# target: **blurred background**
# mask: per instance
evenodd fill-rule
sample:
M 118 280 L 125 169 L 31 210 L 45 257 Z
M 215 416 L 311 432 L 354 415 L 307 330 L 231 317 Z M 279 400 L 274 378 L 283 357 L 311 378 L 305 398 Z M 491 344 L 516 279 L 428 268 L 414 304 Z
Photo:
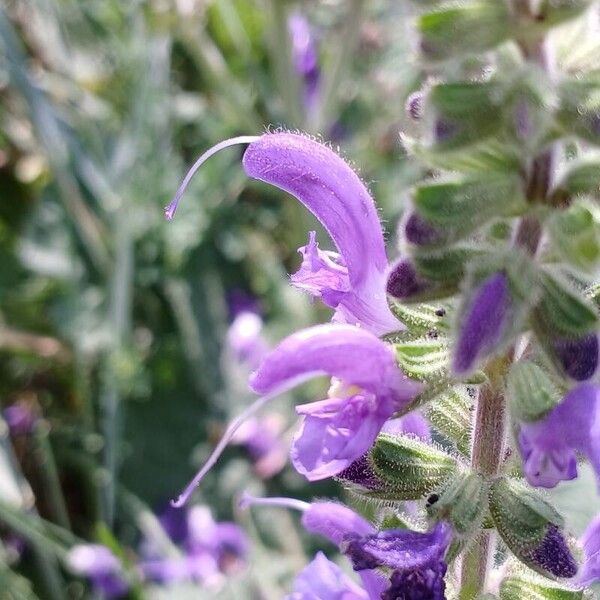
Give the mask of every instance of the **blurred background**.
M 195 496 L 191 508 L 176 513 L 167 507 L 213 448 L 229 419 L 253 399 L 245 380 L 264 352 L 282 337 L 306 325 L 327 320 L 330 314 L 288 286 L 288 274 L 299 266 L 298 246 L 305 245 L 309 229 L 317 229 L 324 248 L 332 246 L 313 218 L 292 197 L 246 178 L 240 164 L 242 147 L 225 150 L 205 164 L 194 179 L 174 220 L 167 224 L 162 212 L 189 166 L 205 149 L 230 136 L 257 134 L 278 127 L 304 131 L 332 142 L 358 169 L 378 202 L 391 245 L 405 190 L 421 173 L 403 157 L 397 132 L 409 126 L 404 107 L 407 96 L 421 84 L 418 68 L 410 62 L 409 8 L 406 3 L 372 0 L 4 0 L 0 13 L 0 455 L 0 600 L 84 598 L 283 598 L 292 579 L 320 546 L 297 528 L 297 516 L 283 510 L 238 510 L 240 493 L 304 498 L 341 495 L 333 481 L 309 485 L 286 465 L 289 440 L 295 424 L 291 403 L 316 398 L 327 383 L 307 386 L 293 397 L 282 398 L 245 426 Z
M 355 0 L 290 1 L 280 0 L 6 0 L 0 15 L 0 396 L 2 406 L 0 472 L 0 598 L 82 598 L 124 595 L 92 572 L 100 557 L 73 556 L 71 549 L 85 543 L 106 545 L 133 574 L 127 592 L 132 597 L 283 598 L 290 581 L 314 550 L 295 526 L 295 516 L 280 510 L 239 514 L 235 504 L 240 493 L 305 497 L 340 494 L 334 483 L 309 486 L 286 463 L 289 440 L 295 421 L 290 399 L 282 398 L 243 431 L 198 492 L 193 503 L 218 523 L 235 520 L 245 529 L 245 541 L 199 554 L 216 560 L 216 568 L 136 577 L 142 566 L 160 556 L 189 556 L 191 534 L 174 533 L 174 522 L 189 529 L 199 510 L 172 515 L 167 508 L 213 447 L 228 420 L 253 399 L 245 380 L 265 349 L 296 329 L 330 317 L 287 283 L 311 228 L 318 230 L 324 248 L 332 247 L 314 219 L 292 197 L 247 179 L 240 165 L 242 146 L 225 151 L 211 159 L 195 177 L 175 219 L 167 224 L 162 212 L 190 164 L 207 148 L 230 136 L 258 134 L 277 127 L 306 131 L 338 145 L 368 183 L 391 230 L 401 206 L 402 189 L 419 174 L 402 160 L 398 140 L 406 97 L 419 82 L 407 58 L 406 6 L 402 3 Z M 325 382 L 294 398 L 313 399 Z

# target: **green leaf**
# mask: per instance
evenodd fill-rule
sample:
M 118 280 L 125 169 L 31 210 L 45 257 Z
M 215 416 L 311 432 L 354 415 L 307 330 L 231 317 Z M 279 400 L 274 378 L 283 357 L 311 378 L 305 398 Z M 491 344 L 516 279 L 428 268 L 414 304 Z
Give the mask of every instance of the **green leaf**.
M 490 82 L 482 83 L 454 82 L 433 86 L 426 98 L 423 123 L 427 131 L 428 146 L 437 150 L 449 151 L 463 148 L 500 134 L 504 125 L 503 108 L 503 90 L 498 84 Z
M 478 1 L 451 5 L 421 16 L 416 24 L 421 37 L 421 51 L 427 59 L 436 61 L 445 60 L 459 55 L 479 53 L 495 46 L 509 37 L 511 30 L 511 23 L 508 9 L 504 2 L 482 0 Z
M 446 309 L 440 306 L 436 307 L 428 304 L 409 305 L 403 304 L 396 300 L 391 299 L 390 308 L 397 318 L 408 327 L 410 331 L 419 334 L 423 334 L 431 331 L 435 331 L 448 328 L 446 313 Z
M 456 386 L 436 396 L 435 402 L 431 402 L 426 409 L 426 415 L 432 426 L 455 446 L 462 455 L 467 457 L 470 453 L 473 400 L 467 390 L 466 386 Z
M 541 319 L 546 321 L 547 326 L 552 333 L 569 337 L 577 337 L 590 332 L 597 327 L 598 317 L 593 308 L 582 295 L 571 289 L 567 282 L 562 282 L 546 273 L 541 273 L 539 278 L 542 289 L 542 293 L 538 308 Z
M 370 459 L 375 473 L 389 488 L 391 498 L 398 500 L 413 500 L 421 498 L 443 488 L 445 483 L 453 476 L 457 469 L 456 460 L 441 450 L 412 437 L 386 434 L 380 434 L 370 454 Z
M 413 258 L 416 269 L 420 275 L 431 281 L 445 286 L 452 287 L 457 286 L 464 274 L 465 266 L 466 262 L 475 256 L 482 254 L 482 250 L 468 247 L 458 247 L 449 249 L 443 252 L 423 254 L 415 254 Z
M 555 582 L 524 569 L 520 569 L 512 573 L 501 582 L 500 587 L 500 600 L 578 600 L 584 598 L 583 591 L 566 588 Z
M 465 538 L 478 531 L 488 507 L 487 503 L 488 485 L 483 476 L 473 473 L 460 473 L 451 480 L 447 488 L 443 490 L 435 502 L 429 501 L 427 509 L 429 516 L 436 520 L 447 520 L 452 524 L 456 534 L 460 537 Z
M 438 181 L 418 186 L 413 193 L 413 203 L 418 212 L 434 225 L 443 225 L 455 228 L 462 232 L 472 230 L 486 220 L 494 216 L 512 216 L 525 210 L 527 205 L 522 189 L 522 183 L 519 177 L 508 174 L 497 173 L 481 178 L 465 178 L 447 181 Z
M 595 74 L 587 78 L 565 80 L 559 88 L 560 104 L 557 114 L 557 120 L 567 134 L 573 134 L 595 145 L 600 145 L 600 75 Z
M 557 212 L 549 222 L 549 231 L 554 246 L 565 261 L 574 267 L 586 273 L 595 273 L 600 263 L 600 229 L 593 210 L 591 206 L 586 206 L 583 202 L 578 202 L 562 212 Z
M 569 165 L 558 181 L 555 187 L 554 198 L 557 204 L 565 196 L 592 195 L 596 197 L 600 197 L 600 160 L 596 159 L 583 159 L 575 162 Z
M 439 337 L 437 338 L 422 338 L 414 341 L 395 343 L 394 347 L 398 363 L 403 372 L 408 376 L 419 381 L 435 383 L 445 379 L 447 375 L 449 362 L 449 344 L 447 339 Z
M 557 405 L 562 396 L 559 389 L 555 386 L 544 370 L 534 363 L 527 361 L 520 361 L 512 365 L 507 380 L 507 394 L 510 404 L 511 414 L 516 420 L 528 422 L 536 421 L 542 418 L 553 408 Z

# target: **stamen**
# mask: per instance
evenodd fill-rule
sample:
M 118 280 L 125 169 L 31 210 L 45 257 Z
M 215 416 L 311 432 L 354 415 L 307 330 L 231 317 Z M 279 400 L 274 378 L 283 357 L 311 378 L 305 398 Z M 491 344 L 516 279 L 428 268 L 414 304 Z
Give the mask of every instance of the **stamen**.
M 186 190 L 192 178 L 205 161 L 221 150 L 239 144 L 249 144 L 260 139 L 260 136 L 239 136 L 222 141 L 209 149 L 199 157 L 189 170 L 170 203 L 165 207 L 164 212 L 166 219 L 170 221 L 174 216 L 179 202 Z
M 297 499 L 284 497 L 256 497 L 244 491 L 238 502 L 239 509 L 245 510 L 251 506 L 273 506 L 292 509 L 304 512 L 310 507 L 309 503 Z
M 189 499 L 204 477 L 215 464 L 237 431 L 245 421 L 255 414 L 280 393 L 280 390 L 276 390 L 272 393 L 259 398 L 229 424 L 223 436 L 205 463 L 196 475 L 186 487 L 176 500 L 171 500 L 171 505 L 176 508 L 182 507 Z

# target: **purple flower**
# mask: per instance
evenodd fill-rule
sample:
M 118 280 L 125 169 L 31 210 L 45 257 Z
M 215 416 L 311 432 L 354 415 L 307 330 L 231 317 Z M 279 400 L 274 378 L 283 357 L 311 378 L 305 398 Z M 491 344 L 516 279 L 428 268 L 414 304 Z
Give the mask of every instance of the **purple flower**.
M 304 15 L 298 12 L 293 12 L 288 19 L 288 30 L 291 42 L 292 59 L 295 70 L 302 80 L 304 88 L 304 102 L 307 109 L 312 111 L 318 99 L 320 83 L 320 73 L 318 51 L 315 39 L 310 24 Z
M 37 416 L 33 408 L 29 403 L 22 401 L 18 401 L 4 409 L 2 413 L 12 435 L 28 435 L 32 432 L 37 420 Z
M 173 583 L 183 581 L 195 581 L 214 588 L 223 582 L 223 575 L 237 570 L 243 565 L 248 552 L 248 543 L 245 533 L 236 524 L 227 522 L 215 522 L 209 509 L 204 506 L 194 506 L 189 510 L 184 519 L 179 518 L 179 514 L 168 512 L 160 519 L 166 531 L 175 543 L 180 546 L 181 554 L 165 556 L 162 550 L 149 543 L 143 549 L 145 558 L 140 567 L 146 578 L 163 583 Z
M 508 279 L 504 273 L 498 272 L 485 279 L 474 292 L 462 319 L 458 336 L 453 351 L 453 369 L 456 374 L 463 375 L 472 370 L 475 366 L 477 361 L 485 357 L 494 350 L 505 330 L 510 314 L 510 296 Z
M 600 582 L 600 514 L 592 522 L 588 527 L 581 538 L 580 543 L 583 548 L 584 556 L 584 561 L 580 572 L 577 578 L 579 586 L 585 587 Z
M 337 565 L 326 558 L 323 553 L 319 552 L 308 566 L 301 571 L 295 580 L 292 594 L 286 597 L 286 600 L 369 600 L 369 594 L 346 575 L 342 571 Z
M 124 578 L 120 562 L 108 548 L 102 545 L 88 544 L 83 544 L 72 547 L 68 554 L 67 561 L 70 568 L 74 573 L 88 578 L 95 592 L 104 595 L 109 598 L 117 598 L 122 596 L 128 591 L 128 585 Z
M 252 370 L 256 369 L 268 350 L 268 346 L 262 335 L 263 323 L 262 319 L 258 313 L 248 310 L 243 310 L 236 315 L 229 327 L 226 339 L 227 346 L 236 361 Z
M 582 384 L 569 392 L 557 406 L 543 419 L 537 422 L 521 424 L 518 439 L 520 449 L 523 460 L 525 476 L 531 485 L 549 488 L 556 486 L 559 481 L 574 479 L 577 475 L 576 452 L 580 452 L 588 457 L 595 470 L 600 484 L 600 387 L 592 384 Z
M 392 348 L 368 331 L 346 324 L 325 324 L 299 331 L 285 339 L 265 357 L 261 365 L 251 378 L 250 384 L 253 390 L 262 396 L 231 422 L 219 443 L 203 466 L 173 505 L 178 507 L 183 505 L 243 424 L 261 408 L 281 393 L 317 375 L 329 375 L 337 380 L 330 390 L 328 399 L 299 407 L 298 412 L 304 416 L 303 424 L 295 437 L 292 449 L 292 461 L 297 470 L 311 480 L 323 479 L 340 472 L 369 449 L 386 420 L 411 401 L 423 386 L 406 377 L 397 366 Z
M 252 505 L 277 506 L 299 510 L 303 513 L 302 520 L 302 525 L 308 532 L 321 535 L 340 548 L 348 536 L 360 537 L 374 534 L 376 530 L 368 521 L 344 505 L 334 502 L 320 502 L 308 503 L 290 498 L 255 498 L 245 493 L 240 502 L 240 508 L 246 508 Z M 387 582 L 377 571 L 363 570 L 359 574 L 364 588 L 370 598 L 379 599 L 387 586 Z
M 310 480 L 322 479 L 339 473 L 369 449 L 387 419 L 409 402 L 419 390 L 419 385 L 407 379 L 397 367 L 391 348 L 369 332 L 351 326 L 333 324 L 313 327 L 290 336 L 266 357 L 261 366 L 251 379 L 251 386 L 257 393 L 270 394 L 278 390 L 288 389 L 301 381 L 319 374 L 327 374 L 338 379 L 330 390 L 328 399 L 298 407 L 297 412 L 305 417 L 294 439 L 291 456 L 295 468 Z
M 190 169 L 172 201 L 164 211 L 168 219 L 173 217 L 179 201 L 194 174 L 205 160 L 220 150 L 236 144 L 249 144 L 243 158 L 243 166 L 248 176 L 275 186 L 293 195 L 319 219 L 335 243 L 339 254 L 320 251 L 312 234 L 308 246 L 301 250 L 304 259 L 301 268 L 293 277 L 294 285 L 301 287 L 336 309 L 334 320 L 362 326 L 378 335 L 404 328 L 390 311 L 385 294 L 387 260 L 381 225 L 375 204 L 361 180 L 345 161 L 325 145 L 303 135 L 281 132 L 256 137 L 246 136 L 224 141 L 205 152 Z
M 244 446 L 250 455 L 254 463 L 254 468 L 258 476 L 264 479 L 268 479 L 283 469 L 287 459 L 287 448 L 282 439 L 284 425 L 280 415 L 272 414 L 262 418 L 252 418 L 245 422 L 238 430 L 232 439 L 232 443 Z
M 451 539 L 451 529 L 446 523 L 440 522 L 428 534 L 402 529 L 391 529 L 363 536 L 349 535 L 342 545 L 342 550 L 351 560 L 356 571 L 369 570 L 385 567 L 393 570 L 390 587 L 381 595 L 382 600 L 396 600 L 400 598 L 414 600 L 444 600 L 445 583 L 444 578 L 447 568 L 444 558 Z

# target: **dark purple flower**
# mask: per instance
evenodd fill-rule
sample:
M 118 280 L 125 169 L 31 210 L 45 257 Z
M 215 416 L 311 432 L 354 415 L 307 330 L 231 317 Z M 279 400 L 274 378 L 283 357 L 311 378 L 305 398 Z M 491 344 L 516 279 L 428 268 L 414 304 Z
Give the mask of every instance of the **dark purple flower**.
M 224 141 L 205 152 L 191 168 L 165 212 L 168 219 L 172 218 L 182 195 L 194 174 L 205 160 L 220 150 L 236 144 L 249 144 L 242 161 L 248 176 L 275 186 L 293 195 L 319 219 L 335 243 L 339 254 L 319 251 L 313 237 L 302 251 L 304 259 L 301 269 L 293 276 L 293 283 L 309 291 L 335 308 L 334 321 L 360 325 L 379 335 L 404 328 L 389 310 L 385 292 L 387 261 L 381 225 L 375 204 L 361 180 L 345 161 L 327 146 L 303 135 L 281 132 L 255 137 L 245 136 Z
M 551 573 L 557 577 L 566 578 L 574 577 L 577 572 L 577 565 L 571 553 L 567 543 L 560 529 L 555 524 L 550 524 L 547 529 L 547 532 L 539 546 L 531 553 L 531 559 L 534 564 Z
M 444 239 L 443 232 L 436 228 L 420 215 L 413 211 L 404 222 L 404 237 L 408 242 L 417 246 L 426 246 L 439 243 Z
M 402 529 L 394 529 L 382 531 L 364 536 L 348 535 L 342 546 L 342 550 L 351 560 L 356 571 L 369 570 L 385 567 L 393 570 L 389 588 L 380 596 L 384 600 L 444 600 L 446 564 L 444 558 L 451 539 L 451 529 L 446 523 L 440 522 L 428 534 Z
M 543 419 L 537 422 L 521 424 L 518 438 L 521 454 L 523 459 L 525 476 L 531 485 L 549 488 L 556 486 L 559 481 L 574 479 L 577 475 L 576 452 L 580 452 L 588 457 L 595 470 L 600 484 L 600 387 L 592 384 L 582 384 L 569 392 L 557 406 Z
M 412 262 L 408 259 L 402 258 L 391 266 L 387 277 L 386 290 L 391 297 L 402 300 L 409 299 L 425 292 L 432 288 L 432 283 L 421 277 L 417 272 Z
M 369 449 L 386 420 L 414 397 L 420 386 L 406 378 L 397 366 L 391 348 L 372 334 L 356 327 L 332 324 L 314 327 L 294 334 L 285 340 L 269 354 L 251 380 L 252 389 L 261 394 L 270 394 L 278 390 L 288 389 L 302 381 L 320 374 L 327 374 L 340 380 L 331 387 L 328 399 L 298 407 L 297 412 L 304 416 L 303 424 L 293 440 L 292 461 L 296 469 L 310 480 L 322 479 L 339 473 Z
M 318 99 L 320 83 L 320 74 L 318 50 L 315 38 L 310 24 L 304 15 L 298 12 L 293 12 L 288 19 L 288 27 L 291 43 L 292 60 L 296 71 L 302 81 L 304 89 L 304 102 L 307 109 L 312 111 Z
M 286 600 L 368 600 L 375 598 L 348 577 L 337 565 L 326 558 L 323 553 L 319 552 L 308 566 L 301 571 L 295 580 L 292 594 L 286 597 Z
M 89 579 L 95 592 L 104 595 L 109 598 L 117 598 L 125 595 L 129 587 L 124 577 L 120 562 L 108 548 L 102 545 L 89 544 L 75 545 L 69 552 L 67 560 L 70 569 L 75 573 Z
M 456 374 L 463 375 L 472 370 L 476 365 L 477 361 L 485 357 L 492 352 L 504 333 L 510 314 L 510 296 L 508 280 L 504 273 L 500 272 L 492 275 L 483 281 L 473 293 L 468 306 L 461 321 L 457 339 L 453 349 L 453 369 Z
M 592 522 L 588 527 L 581 538 L 580 543 L 583 548 L 584 556 L 584 561 L 580 572 L 577 578 L 578 584 L 584 587 L 600 582 L 600 514 Z
M 599 345 L 598 336 L 596 332 L 574 339 L 563 338 L 555 339 L 552 344 L 558 358 L 568 376 L 577 381 L 585 381 L 591 378 L 597 370 L 599 359 Z

